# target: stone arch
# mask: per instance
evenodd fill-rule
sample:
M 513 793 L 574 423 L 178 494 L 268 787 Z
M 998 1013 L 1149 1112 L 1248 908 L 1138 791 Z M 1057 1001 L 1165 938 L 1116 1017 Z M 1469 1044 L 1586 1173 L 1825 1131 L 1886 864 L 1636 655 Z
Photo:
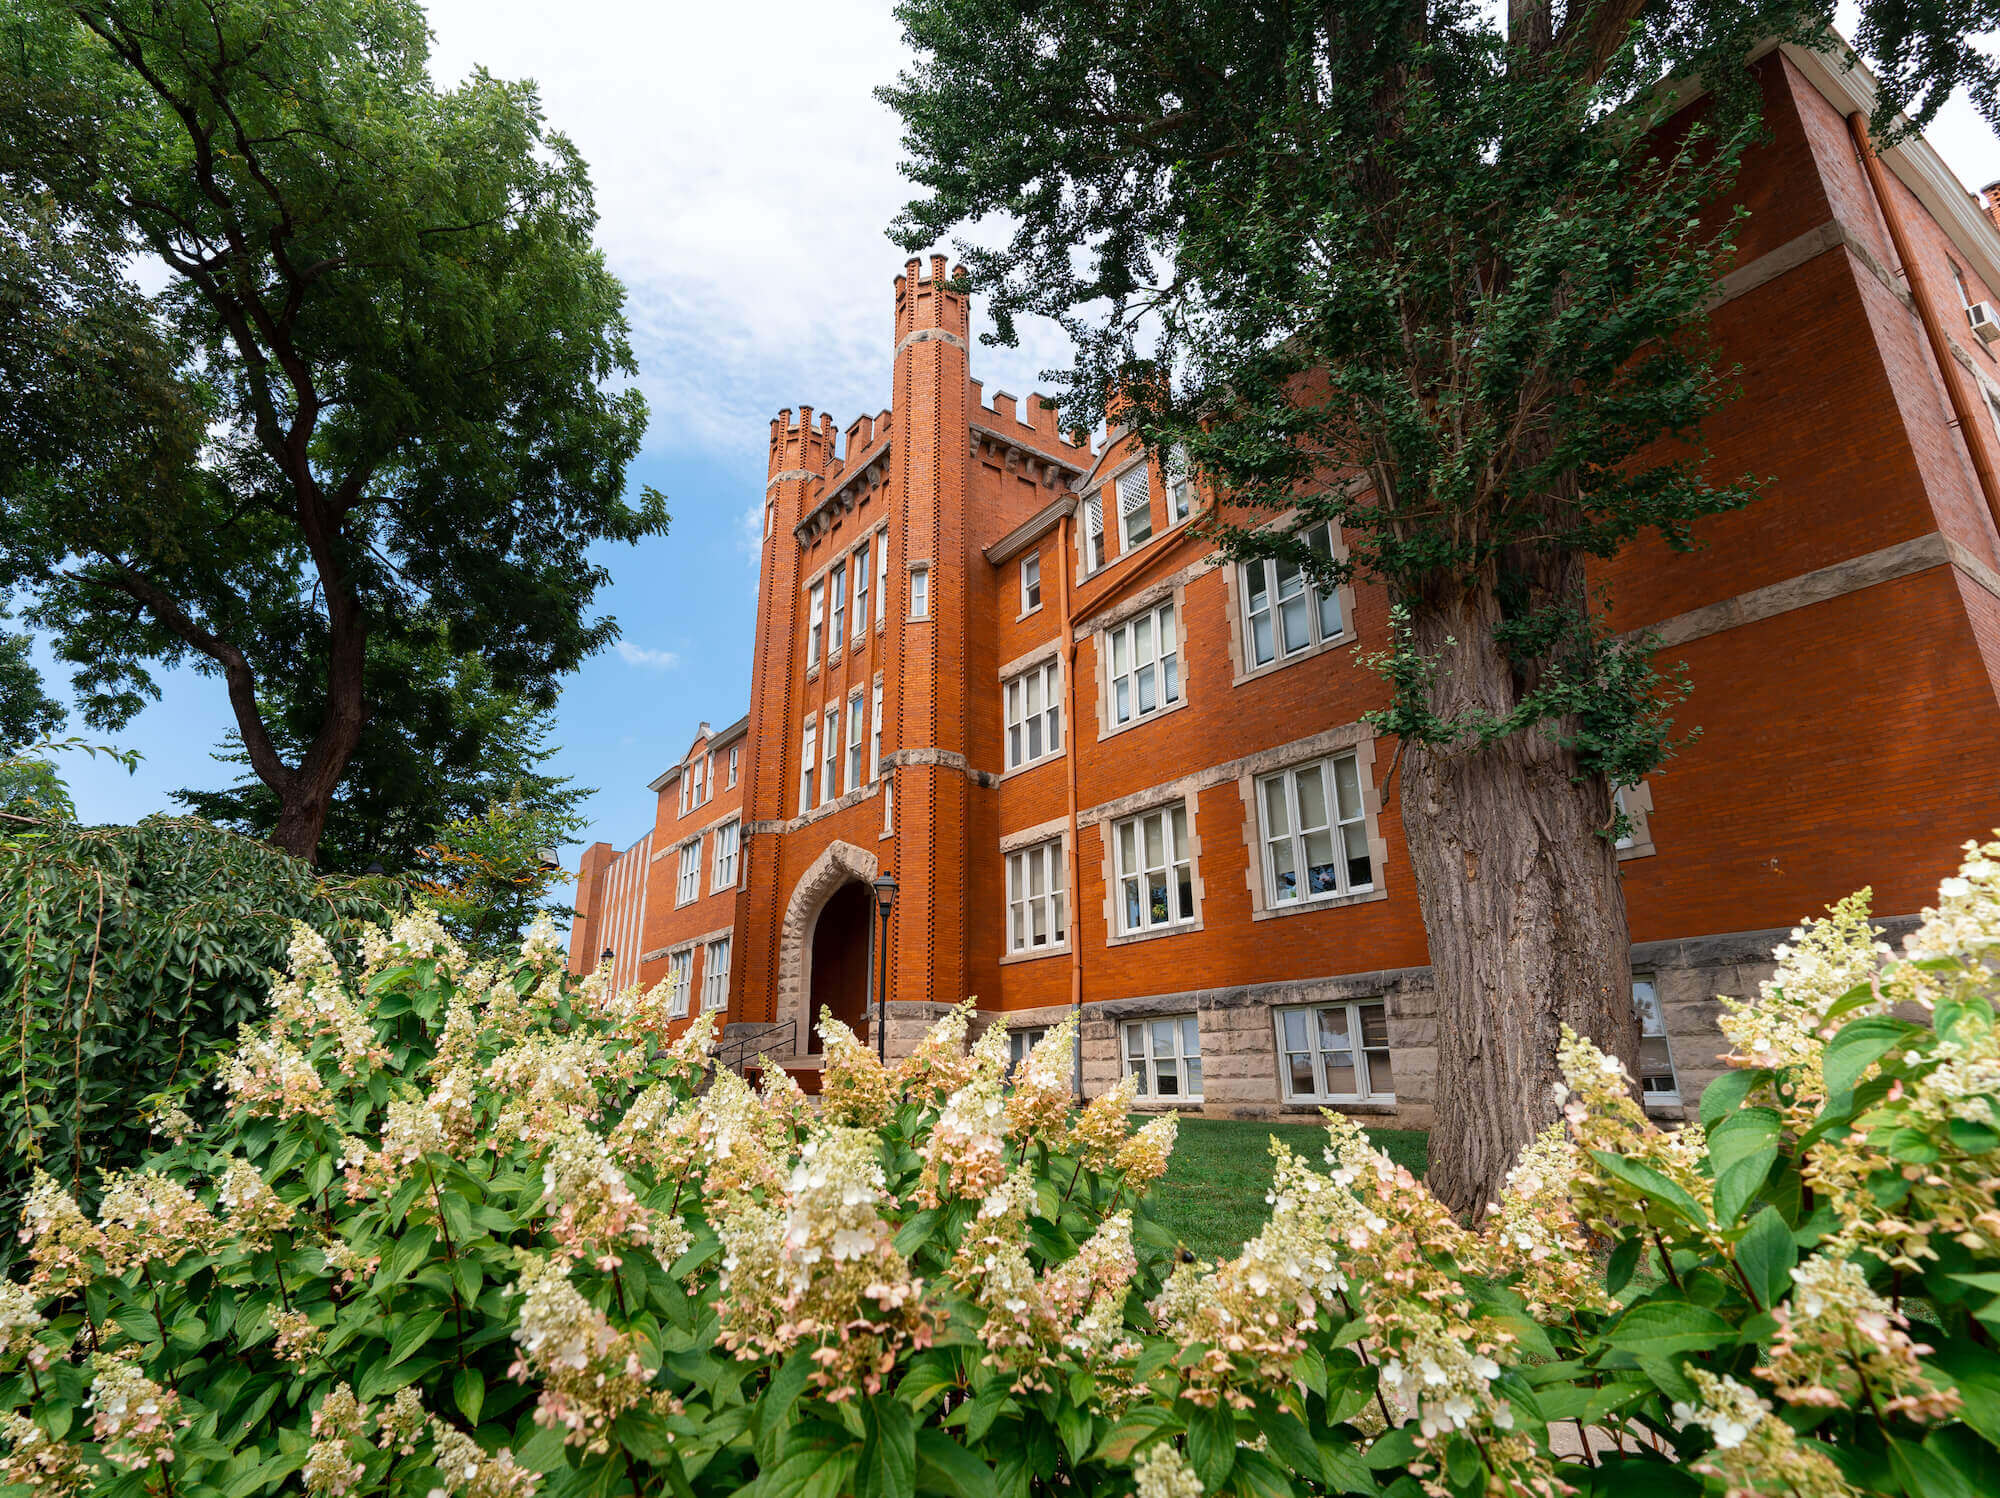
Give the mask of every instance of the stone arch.
M 810 1042 L 810 1016 L 807 1011 L 811 989 L 811 948 L 818 916 L 833 893 L 849 881 L 872 882 L 881 870 L 877 855 L 838 839 L 829 845 L 801 876 L 787 902 L 780 929 L 776 1017 L 779 1022 L 791 1020 L 795 1061 L 806 1058 Z

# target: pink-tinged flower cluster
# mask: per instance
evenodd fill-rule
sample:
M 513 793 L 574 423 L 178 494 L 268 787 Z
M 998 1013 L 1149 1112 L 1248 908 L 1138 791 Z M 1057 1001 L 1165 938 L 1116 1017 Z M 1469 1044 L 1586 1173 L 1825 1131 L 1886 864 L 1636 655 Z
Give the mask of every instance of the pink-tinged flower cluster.
M 1724 1484 L 1728 1498 L 1764 1498 L 1781 1493 L 1789 1498 L 1858 1498 L 1858 1493 L 1825 1455 L 1801 1445 L 1791 1427 L 1773 1415 L 1771 1405 L 1736 1380 L 1691 1366 L 1688 1375 L 1698 1391 L 1699 1403 L 1676 1402 L 1672 1412 L 1678 1423 L 1706 1428 L 1714 1440 L 1714 1449 L 1691 1465 L 1692 1472 Z
M 1871 1406 L 1921 1422 L 1943 1419 L 1959 1407 L 1957 1393 L 1934 1386 L 1919 1359 L 1933 1349 L 1910 1338 L 1907 1319 L 1871 1288 L 1860 1266 L 1854 1262 L 1819 1253 L 1792 1271 L 1795 1287 L 1789 1301 L 1772 1308 L 1778 1326 L 1766 1362 L 1755 1370 L 1785 1403 L 1832 1409 L 1851 1408 L 1865 1398 Z
M 371 1150 L 361 1138 L 344 1138 L 342 1163 L 348 1199 L 358 1201 L 377 1196 L 390 1197 L 409 1179 L 413 1168 L 431 1154 L 448 1152 L 448 1139 L 444 1122 L 428 1099 L 403 1098 L 390 1101 L 384 1110 L 379 1147 Z
M 950 1199 L 985 1200 L 1007 1179 L 1006 1141 L 1009 1119 L 1002 1079 L 1007 1056 L 1005 1026 L 996 1022 L 982 1038 L 966 1067 L 953 1066 L 952 1076 L 965 1075 L 965 1080 L 946 1098 L 925 1142 L 925 1168 L 917 1196 L 922 1205 L 935 1207 Z
M 926 1032 L 917 1045 L 893 1067 L 897 1093 L 915 1101 L 937 1103 L 967 1084 L 972 1078 L 975 1067 L 966 1045 L 976 1001 L 968 1000 L 955 1006 Z M 1000 1027 L 1004 1038 L 1004 1019 L 993 1022 Z
M 229 1094 L 233 1104 L 253 1115 L 285 1119 L 301 1116 L 332 1117 L 334 1098 L 310 1058 L 289 1040 L 247 1025 L 240 1028 L 237 1043 L 217 1074 L 217 1085 Z
M 93 1259 L 102 1259 L 106 1247 L 103 1233 L 85 1217 L 75 1199 L 44 1171 L 36 1168 L 23 1208 L 19 1240 L 28 1246 L 29 1257 L 34 1267 L 29 1283 L 35 1289 L 56 1292 L 82 1287 L 94 1277 Z
M 136 1362 L 130 1358 L 95 1354 L 91 1359 L 95 1375 L 86 1404 L 92 1411 L 92 1433 L 107 1460 L 128 1471 L 168 1464 L 174 1459 L 173 1441 L 188 1421 L 182 1417 L 180 1397 L 147 1378 Z
M 106 1173 L 98 1215 L 103 1237 L 103 1258 L 112 1274 L 153 1263 L 169 1268 L 186 1256 L 212 1252 L 222 1236 L 220 1226 L 209 1210 L 185 1186 L 152 1170 Z
M 1617 1156 L 1647 1167 L 1681 1189 L 1701 1210 L 1704 1221 L 1712 1219 L 1712 1182 L 1701 1166 L 1707 1146 L 1701 1129 L 1662 1130 L 1646 1117 L 1634 1097 L 1633 1084 L 1622 1063 L 1564 1025 L 1557 1060 L 1564 1079 L 1559 1100 L 1581 1166 L 1594 1153 Z M 1615 1239 L 1629 1229 L 1649 1230 L 1675 1240 L 1691 1231 L 1674 1207 L 1649 1191 L 1593 1164 L 1578 1174 L 1573 1195 L 1578 1217 L 1589 1230 Z M 1720 1236 L 1711 1227 L 1696 1234 L 1709 1247 L 1722 1247 Z
M 1562 1124 L 1553 1124 L 1538 1136 L 1507 1175 L 1500 1202 L 1491 1204 L 1484 1226 L 1483 1257 L 1496 1273 L 1513 1277 L 1532 1317 L 1563 1319 L 1574 1310 L 1606 1312 L 1612 1305 L 1572 1204 L 1572 1186 L 1585 1169 L 1583 1160 Z
M 11 1411 L 0 1413 L 0 1434 L 8 1448 L 0 1458 L 0 1486 L 24 1488 L 34 1498 L 62 1498 L 82 1490 L 88 1481 L 81 1447 L 66 1441 L 52 1439 L 35 1421 Z
M 1085 1169 L 1100 1173 L 1114 1169 L 1131 1136 L 1129 1132 L 1129 1113 L 1136 1094 L 1138 1077 L 1128 1071 L 1109 1089 L 1092 1098 L 1077 1112 L 1071 1125 L 1067 1145 Z
M 538 1031 L 504 1050 L 485 1067 L 483 1080 L 501 1102 L 491 1130 L 496 1139 L 538 1141 L 550 1139 L 571 1121 L 594 1121 L 603 1109 L 597 1083 L 610 1072 L 606 1052 L 599 1038 L 584 1031 L 563 1036 Z
M 295 1214 L 293 1208 L 278 1197 L 255 1166 L 247 1160 L 238 1158 L 231 1161 L 217 1184 L 217 1205 L 224 1211 L 227 1228 L 250 1247 L 268 1246 L 272 1234 L 290 1228 Z
M 610 1426 L 622 1412 L 642 1406 L 669 1413 L 678 1407 L 669 1394 L 650 1390 L 651 1374 L 640 1357 L 640 1345 L 631 1335 L 617 1331 L 572 1285 L 566 1260 L 527 1255 L 508 1294 L 523 1296 L 513 1337 L 520 1350 L 508 1376 L 525 1382 L 531 1376 L 541 1384 L 534 1420 L 543 1427 L 562 1430 L 565 1442 L 595 1453 L 608 1449 Z
M 1069 1129 L 1076 1084 L 1074 1057 L 1077 1023 L 1073 1015 L 1050 1029 L 1016 1068 L 1007 1099 L 1008 1130 L 1023 1144 L 1042 1143 L 1054 1149 L 1062 1148 Z
M 365 1446 L 367 1407 L 357 1401 L 348 1383 L 340 1382 L 327 1394 L 313 1414 L 311 1432 L 314 1439 L 301 1472 L 303 1487 L 316 1498 L 344 1498 L 366 1475 L 355 1448 Z
M 1120 1176 L 1126 1188 L 1135 1196 L 1165 1175 L 1177 1137 L 1178 1115 L 1170 1113 L 1151 1120 L 1121 1142 L 1113 1158 L 1112 1167 Z
M 273 1353 L 281 1360 L 301 1369 L 317 1357 L 326 1340 L 326 1328 L 314 1325 L 308 1313 L 295 1309 L 273 1309 L 268 1315 L 274 1332 Z
M 883 1210 L 889 1205 L 877 1134 L 855 1127 L 832 1127 L 811 1136 L 802 1147 L 781 1197 L 769 1204 L 741 1194 L 713 1203 L 714 1223 L 724 1249 L 720 1302 L 723 1342 L 740 1356 L 785 1356 L 796 1347 L 812 1344 L 817 1383 L 835 1400 L 878 1391 L 902 1349 L 929 1344 L 931 1328 L 922 1300 L 922 1286 L 897 1248 Z
M 1202 1498 L 1204 1490 L 1190 1463 L 1177 1447 L 1166 1441 L 1148 1447 L 1138 1453 L 1133 1462 L 1133 1475 L 1138 1498 Z
M 852 1030 L 823 1007 L 818 1024 L 824 1050 L 820 1095 L 821 1116 L 831 1124 L 859 1128 L 877 1128 L 891 1116 L 896 1106 L 896 1075 L 882 1065 L 873 1048 L 861 1042 Z
M 621 1249 L 652 1243 L 660 1260 L 669 1263 L 689 1246 L 689 1234 L 677 1219 L 663 1222 L 641 1205 L 612 1158 L 604 1139 L 581 1122 L 573 1121 L 555 1136 L 543 1161 L 543 1201 L 552 1214 L 546 1227 L 557 1243 L 557 1258 L 586 1260 L 602 1270 L 615 1270 L 622 1262 Z
M 38 1340 L 38 1335 L 47 1324 L 46 1319 L 39 1311 L 35 1295 L 27 1286 L 0 1279 L 0 1368 L 9 1368 L 22 1361 L 35 1370 L 46 1367 L 49 1359 L 48 1349 Z
M 330 1040 L 333 1060 L 343 1076 L 351 1078 L 382 1065 L 389 1058 L 370 1021 L 349 996 L 336 961 L 325 939 L 309 925 L 295 921 L 289 951 L 289 973 L 274 976 L 269 1002 L 272 1018 L 269 1027 L 273 1035 L 302 1038 L 310 1049 L 317 1040 Z
M 509 1447 L 490 1454 L 464 1433 L 433 1418 L 431 1425 L 434 1442 L 432 1461 L 439 1474 L 441 1486 L 430 1491 L 431 1498 L 531 1498 L 541 1484 L 540 1474 L 517 1464 Z

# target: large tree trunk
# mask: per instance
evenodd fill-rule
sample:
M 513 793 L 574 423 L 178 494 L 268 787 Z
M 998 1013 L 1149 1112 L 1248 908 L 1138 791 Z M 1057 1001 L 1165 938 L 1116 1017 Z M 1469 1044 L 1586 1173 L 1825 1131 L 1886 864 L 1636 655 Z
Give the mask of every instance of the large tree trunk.
M 1505 1173 L 1535 1134 L 1560 1114 L 1554 1094 L 1560 1025 L 1567 1023 L 1634 1068 L 1639 1040 L 1631 998 L 1627 916 L 1609 827 L 1612 796 L 1601 776 L 1582 780 L 1575 755 L 1556 741 L 1565 725 L 1551 722 L 1484 743 L 1405 746 L 1404 821 L 1437 989 L 1436 1121 L 1430 1137 L 1429 1186 L 1454 1212 L 1471 1221 L 1495 1200 Z M 1522 683 L 1493 636 L 1502 612 L 1492 587 L 1412 608 L 1414 642 L 1437 666 L 1430 703 L 1442 716 L 1503 716 L 1515 705 Z

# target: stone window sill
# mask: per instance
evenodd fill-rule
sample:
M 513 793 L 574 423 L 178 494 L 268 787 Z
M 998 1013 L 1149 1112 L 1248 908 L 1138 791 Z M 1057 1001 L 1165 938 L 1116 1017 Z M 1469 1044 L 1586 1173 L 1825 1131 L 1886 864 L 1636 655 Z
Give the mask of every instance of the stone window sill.
M 1107 937 L 1105 943 L 1106 948 L 1126 946 L 1198 932 L 1203 929 L 1203 921 L 1198 917 L 1191 920 L 1145 930 L 1121 934 Z
M 1371 903 L 1389 898 L 1385 887 L 1378 886 L 1373 889 L 1340 896 L 1328 897 L 1305 902 L 1295 902 L 1275 907 L 1259 909 L 1253 912 L 1253 922 L 1284 918 Z
M 1069 955 L 1072 949 L 1070 943 L 1066 940 L 1060 944 L 1029 949 L 1018 952 L 1003 952 L 998 961 L 1003 966 L 1023 963 L 1051 957 Z
M 1232 677 L 1232 686 L 1241 686 L 1253 681 L 1259 680 L 1336 650 L 1355 644 L 1359 636 L 1352 629 L 1341 635 L 1276 660 L 1241 671 Z
M 1184 682 L 1180 700 L 1146 715 L 1136 717 L 1125 723 L 1101 729 L 1097 739 L 1099 743 L 1161 720 L 1185 708 L 1189 704 Z M 1109 712 L 1108 705 L 1104 711 Z
M 1049 752 L 1036 759 L 1028 761 L 1002 772 L 998 779 L 1003 782 L 1049 765 L 1060 763 L 1066 752 L 1066 748 Z

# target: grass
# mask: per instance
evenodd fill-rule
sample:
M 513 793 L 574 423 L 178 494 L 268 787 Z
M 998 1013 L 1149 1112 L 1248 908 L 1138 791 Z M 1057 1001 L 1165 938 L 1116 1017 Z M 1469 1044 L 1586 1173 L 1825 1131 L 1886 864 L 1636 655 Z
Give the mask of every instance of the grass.
M 1204 1258 L 1231 1257 L 1268 1222 L 1270 1209 L 1265 1199 L 1273 1174 L 1267 1142 L 1274 1136 L 1316 1165 L 1321 1163 L 1326 1136 L 1322 1125 L 1183 1118 L 1167 1173 L 1151 1194 L 1152 1213 L 1194 1255 Z M 1370 1138 L 1395 1160 L 1421 1177 L 1427 1166 L 1427 1132 L 1415 1130 L 1370 1129 Z

